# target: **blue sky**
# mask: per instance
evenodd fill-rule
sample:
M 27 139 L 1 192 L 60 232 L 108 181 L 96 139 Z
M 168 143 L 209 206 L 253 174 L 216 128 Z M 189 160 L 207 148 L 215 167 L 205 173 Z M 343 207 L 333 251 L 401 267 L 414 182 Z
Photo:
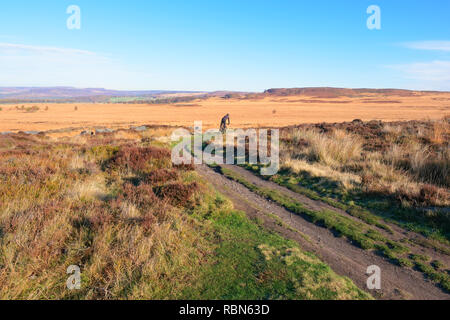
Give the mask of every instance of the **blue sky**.
M 32 1 L 17 0 L 2 2 L 0 10 L 0 86 L 56 86 L 101 87 L 113 89 L 237 90 L 258 91 L 275 87 L 322 86 L 450 90 L 450 0 L 415 1 L 411 0 L 353 0 L 279 1 L 229 0 L 225 1 L 169 0 L 162 1 L 142 0 L 121 1 L 117 0 L 48 0 Z M 369 30 L 365 24 L 369 16 L 366 11 L 370 5 L 378 5 L 381 10 L 381 30 Z M 65 24 L 70 15 L 65 11 L 70 4 L 81 8 L 81 30 L 69 30 Z

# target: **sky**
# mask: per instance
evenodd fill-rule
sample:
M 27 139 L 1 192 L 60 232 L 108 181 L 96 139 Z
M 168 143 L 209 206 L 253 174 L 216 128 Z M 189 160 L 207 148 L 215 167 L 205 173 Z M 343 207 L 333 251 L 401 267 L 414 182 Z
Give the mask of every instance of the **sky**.
M 415 1 L 411 0 L 295 0 L 225 0 L 126 0 L 72 0 L 3 1 L 0 5 L 0 86 L 71 86 L 85 88 L 90 87 L 129 90 L 182 90 L 213 91 L 217 90 L 262 91 L 269 88 L 326 86 L 356 88 L 395 88 L 450 91 L 450 0 Z M 371 4 L 380 8 L 380 29 L 368 29 L 367 22 L 374 12 L 366 13 Z M 74 15 L 66 9 L 75 4 L 80 10 L 80 29 L 69 29 L 66 21 Z

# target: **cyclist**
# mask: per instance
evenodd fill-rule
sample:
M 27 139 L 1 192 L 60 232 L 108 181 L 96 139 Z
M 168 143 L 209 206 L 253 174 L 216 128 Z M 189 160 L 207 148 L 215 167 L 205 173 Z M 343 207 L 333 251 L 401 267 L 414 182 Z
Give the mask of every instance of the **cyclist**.
M 223 133 L 227 130 L 227 126 L 230 125 L 230 119 L 229 114 L 228 114 L 224 116 L 221 121 L 220 127 L 220 131 Z

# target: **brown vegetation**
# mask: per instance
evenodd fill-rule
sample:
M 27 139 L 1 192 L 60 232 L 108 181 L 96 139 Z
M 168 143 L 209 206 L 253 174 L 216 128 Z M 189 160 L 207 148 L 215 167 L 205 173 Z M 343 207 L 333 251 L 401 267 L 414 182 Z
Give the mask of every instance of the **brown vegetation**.
M 345 188 L 350 189 L 358 188 L 367 193 L 391 195 L 414 206 L 450 206 L 449 188 L 450 184 L 450 155 L 449 150 L 450 136 L 449 132 L 450 124 L 448 120 L 439 121 L 396 123 L 386 124 L 374 121 L 366 123 L 358 121 L 339 124 L 322 124 L 298 127 L 282 130 L 282 148 L 281 153 L 285 167 L 297 172 L 302 171 L 310 172 L 314 176 L 323 176 L 340 182 Z
M 233 128 L 264 127 L 282 127 L 304 123 L 317 123 L 324 122 L 331 123 L 349 121 L 358 118 L 367 121 L 371 120 L 396 121 L 438 119 L 450 113 L 448 102 L 449 93 L 404 91 L 400 90 L 362 90 L 314 88 L 310 89 L 284 89 L 277 93 L 253 94 L 232 94 L 223 99 L 226 94 L 204 98 L 193 97 L 190 103 L 173 104 L 170 100 L 164 104 L 132 103 L 123 104 L 103 103 L 52 103 L 36 103 L 22 107 L 26 109 L 35 105 L 43 110 L 47 105 L 52 112 L 42 112 L 26 113 L 21 110 L 15 110 L 13 105 L 6 105 L 2 114 L 6 116 L 0 119 L 0 131 L 12 131 L 29 130 L 42 131 L 73 128 L 76 134 L 88 128 L 98 127 L 117 128 L 125 128 L 142 125 L 163 125 L 191 127 L 194 121 L 202 120 L 204 128 L 217 128 L 224 114 L 230 113 Z M 79 111 L 74 112 L 75 105 Z
M 155 166 L 155 160 L 160 166 L 167 164 L 166 157 L 171 155 L 168 150 L 154 147 L 137 147 L 134 140 L 110 141 L 107 135 L 86 138 L 84 145 L 68 141 L 52 142 L 48 137 L 21 135 L 0 136 L 0 297 L 33 299 L 72 298 L 105 299 L 113 297 L 161 297 L 170 295 L 170 291 L 188 284 L 188 279 L 196 275 L 197 262 L 208 251 L 198 233 L 194 221 L 178 212 L 184 210 L 183 206 L 195 192 L 194 183 L 185 188 L 179 179 L 184 173 L 175 168 Z M 66 269 L 70 264 L 83 265 L 83 289 L 79 291 L 70 291 L 65 288 Z M 154 194 L 157 187 L 164 191 L 161 199 Z M 176 282 L 180 277 L 186 279 L 185 283 Z M 177 208 L 169 204 L 176 203 Z
M 171 163 L 170 159 L 171 155 L 170 150 L 154 147 L 139 148 L 137 147 L 123 147 L 109 160 L 109 165 L 114 168 L 118 168 L 131 171 L 135 173 L 144 173 L 149 172 L 154 169 L 166 166 Z
M 216 299 L 225 297 L 259 299 L 270 297 L 290 299 L 366 299 L 370 297 L 356 287 L 350 280 L 340 277 L 313 255 L 306 255 L 293 243 L 263 229 L 240 212 L 234 210 L 227 199 L 218 194 L 195 173 L 192 165 L 171 166 L 170 153 L 156 133 L 167 133 L 167 128 L 153 128 L 145 132 L 123 131 L 65 138 L 57 138 L 45 135 L 28 135 L 22 134 L 0 135 L 0 299 Z M 272 246 L 276 252 L 297 252 L 296 256 L 290 255 L 288 264 L 282 259 L 267 262 L 261 259 L 260 245 Z M 69 290 L 66 286 L 67 268 L 72 265 L 80 266 L 82 285 L 80 290 Z M 299 277 L 307 277 L 315 280 L 299 283 Z M 264 279 L 255 277 L 257 273 L 265 274 Z M 240 283 L 249 283 L 248 288 Z

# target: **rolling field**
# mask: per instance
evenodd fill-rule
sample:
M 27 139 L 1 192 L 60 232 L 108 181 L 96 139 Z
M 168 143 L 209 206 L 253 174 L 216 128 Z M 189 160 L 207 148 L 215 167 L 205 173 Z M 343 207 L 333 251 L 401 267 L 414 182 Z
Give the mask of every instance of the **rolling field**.
M 226 99 L 218 97 L 194 100 L 187 103 L 169 104 L 111 104 L 87 103 L 49 104 L 45 103 L 0 105 L 0 132 L 9 131 L 43 131 L 68 128 L 81 129 L 102 126 L 123 128 L 132 125 L 157 125 L 192 126 L 194 121 L 199 120 L 203 121 L 204 128 L 218 127 L 221 117 L 228 112 L 231 116 L 232 127 L 280 127 L 304 123 L 337 122 L 352 121 L 352 119 L 393 121 L 439 119 L 450 114 L 450 93 L 414 93 L 406 96 L 392 94 L 370 93 L 354 96 L 327 97 L 300 95 L 289 96 L 267 95 Z
M 360 289 L 348 278 L 337 274 L 313 254 L 305 251 L 297 243 L 265 229 L 259 219 L 249 219 L 244 212 L 234 209 L 232 203 L 218 192 L 189 165 L 175 166 L 171 163 L 169 146 L 158 140 L 159 131 L 150 130 L 140 134 L 128 132 L 52 140 L 47 137 L 18 134 L 0 136 L 0 299 L 91 299 L 95 300 L 116 299 L 371 299 L 370 295 Z M 81 270 L 81 284 L 79 290 L 69 290 L 66 286 L 68 265 L 77 265 Z
M 283 88 L 281 92 L 206 98 L 175 104 L 40 104 L 0 105 L 0 133 L 0 137 L 0 299 L 9 299 L 373 299 L 448 299 L 450 291 L 449 149 L 450 137 L 450 93 L 389 92 L 353 92 L 339 96 L 326 90 L 313 94 L 284 95 Z M 272 177 L 259 176 L 260 165 L 174 165 L 171 160 L 170 136 L 175 126 L 191 127 L 194 121 L 203 120 L 205 128 L 217 127 L 220 117 L 230 112 L 233 127 L 280 127 L 280 171 Z M 383 273 L 383 287 L 374 291 L 367 287 L 367 266 L 378 265 Z M 66 289 L 67 267 L 73 265 L 81 269 L 81 289 L 74 291 Z M 115 130 L 98 130 L 94 136 L 79 133 L 104 126 Z M 27 131 L 47 131 L 42 134 L 26 134 Z M 145 130 L 129 128 L 146 124 Z
M 281 129 L 281 171 L 272 177 L 260 177 L 258 165 L 176 166 L 171 163 L 169 138 L 172 128 L 150 127 L 146 131 L 122 130 L 90 136 L 55 137 L 51 135 L 4 134 L 0 138 L 0 299 L 337 299 L 449 299 L 450 285 L 449 216 L 449 153 L 450 121 L 443 119 L 422 122 L 418 121 L 387 123 L 377 121 L 334 124 L 300 125 Z M 383 287 L 379 290 L 367 290 L 366 267 L 377 264 L 383 271 Z M 79 266 L 82 276 L 80 290 L 70 291 L 66 287 L 68 265 Z
M 105 301 L 111 314 L 128 302 L 152 314 L 160 313 L 171 319 L 276 319 L 293 314 L 321 314 L 323 309 L 343 314 L 354 313 L 348 302 L 326 304 L 330 301 L 369 301 L 379 313 L 387 313 L 379 301 L 409 300 L 416 301 L 450 301 L 450 75 L 450 0 L 424 1 L 317 1 L 176 1 L 39 1 L 39 5 L 19 0 L 4 3 L 0 12 L 0 154 L 0 301 L 100 301 Z M 416 309 L 398 307 L 403 316 Z

